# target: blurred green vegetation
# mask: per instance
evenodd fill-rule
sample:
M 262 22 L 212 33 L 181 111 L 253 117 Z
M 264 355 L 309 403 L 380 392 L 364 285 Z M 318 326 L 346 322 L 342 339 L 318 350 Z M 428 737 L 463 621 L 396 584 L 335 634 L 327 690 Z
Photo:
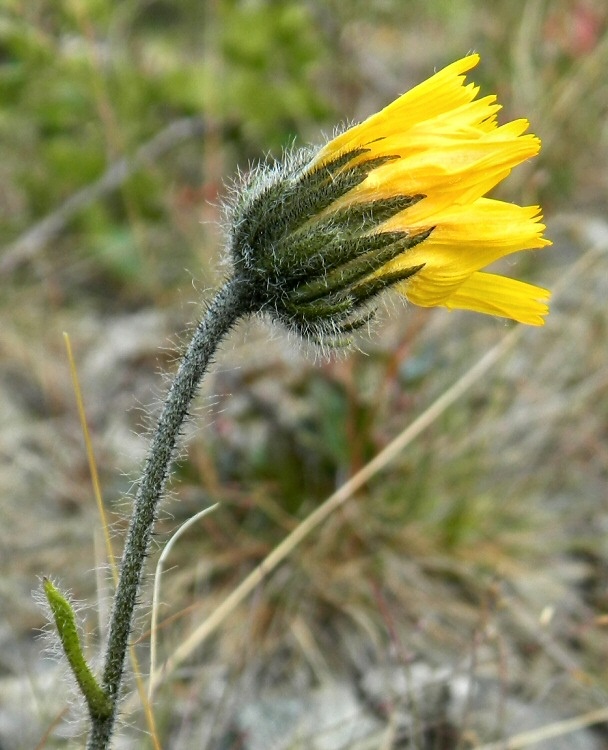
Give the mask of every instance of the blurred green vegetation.
M 178 118 L 201 117 L 215 147 L 221 142 L 225 153 L 221 173 L 211 176 L 205 168 L 201 139 L 127 177 L 118 190 L 82 208 L 61 234 L 60 264 L 86 263 L 88 274 L 100 273 L 104 285 L 130 297 L 148 296 L 160 285 L 175 282 L 181 272 L 172 261 L 185 261 L 192 250 L 177 233 L 172 212 L 184 208 L 196 212 L 198 199 L 213 199 L 213 185 L 201 196 L 195 195 L 210 180 L 222 181 L 241 165 L 269 150 L 289 145 L 300 133 L 301 126 L 326 117 L 330 108 L 313 84 L 313 74 L 327 57 L 327 47 L 316 37 L 311 10 L 298 2 L 254 3 L 216 2 L 162 3 L 127 2 L 118 6 L 110 2 L 17 3 L 3 16 L 0 28 L 0 96 L 3 102 L 0 130 L 3 145 L 4 205 L 0 220 L 0 235 L 9 241 L 102 175 L 117 159 L 128 155 Z M 170 202 L 197 201 L 187 208 Z
M 152 409 L 161 386 L 157 368 L 170 371 L 186 331 L 222 275 L 222 203 L 238 170 L 292 145 L 319 142 L 341 122 L 363 118 L 446 63 L 476 49 L 483 59 L 472 75 L 486 93 L 498 92 L 505 119 L 526 116 L 543 140 L 543 153 L 498 188 L 505 199 L 541 204 L 550 218 L 605 211 L 608 200 L 608 8 L 603 0 L 441 1 L 411 0 L 123 0 L 5 0 L 0 11 L 0 298 L 3 332 L 0 390 L 7 413 L 20 420 L 6 449 L 14 474 L 0 474 L 1 491 L 10 498 L 4 532 L 17 587 L 11 605 L 23 641 L 41 618 L 29 605 L 29 592 L 39 571 L 66 577 L 81 597 L 92 601 L 94 512 L 60 331 L 74 334 L 108 507 L 117 509 L 142 453 L 136 404 Z M 282 642 L 283 628 L 300 615 L 334 660 L 341 653 L 328 636 L 335 622 L 361 622 L 396 645 L 375 593 L 380 589 L 400 614 L 406 641 L 435 658 L 467 650 L 496 579 L 527 582 L 552 571 L 563 558 L 594 562 L 580 599 L 594 611 L 573 607 L 558 639 L 577 631 L 580 669 L 603 696 L 608 645 L 592 621 L 607 606 L 601 583 L 607 551 L 595 516 L 605 484 L 605 396 L 601 390 L 606 338 L 605 282 L 600 271 L 563 296 L 548 325 L 441 419 L 324 526 L 265 591 L 260 613 L 249 622 L 264 654 L 298 650 Z M 349 357 L 322 363 L 300 359 L 294 344 L 255 326 L 236 333 L 235 344 L 220 354 L 178 470 L 161 537 L 208 502 L 221 499 L 222 511 L 204 520 L 204 532 L 180 542 L 174 553 L 178 572 L 165 593 L 172 612 L 201 604 L 207 612 L 309 512 L 378 452 L 495 342 L 504 329 L 492 320 L 397 307 Z M 562 240 L 555 221 L 556 248 L 519 261 L 518 274 L 550 287 L 574 265 L 580 248 Z M 51 530 L 39 556 L 14 540 L 26 538 L 42 507 Z M 181 620 L 165 636 L 168 652 L 187 627 Z M 103 181 L 121 165 L 127 172 L 109 187 Z M 526 602 L 531 607 L 543 598 L 535 591 Z M 210 581 L 201 587 L 199 564 Z

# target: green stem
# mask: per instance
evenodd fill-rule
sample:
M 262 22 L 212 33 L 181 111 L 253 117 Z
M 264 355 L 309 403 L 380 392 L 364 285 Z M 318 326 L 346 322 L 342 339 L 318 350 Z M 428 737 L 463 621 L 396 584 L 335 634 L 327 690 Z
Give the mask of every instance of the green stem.
M 220 342 L 239 318 L 251 312 L 252 298 L 248 285 L 240 277 L 233 277 L 220 289 L 194 334 L 166 398 L 149 450 L 143 473 L 138 488 L 121 563 L 120 577 L 114 597 L 103 674 L 103 689 L 110 702 L 111 710 L 108 716 L 92 717 L 92 729 L 87 746 L 88 750 L 106 750 L 109 746 L 115 723 L 123 678 L 125 657 L 144 566 L 159 505 L 166 483 L 180 431 L 201 381 Z
M 97 717 L 103 719 L 111 713 L 111 704 L 106 694 L 96 680 L 85 659 L 79 637 L 73 608 L 68 600 L 53 584 L 48 578 L 44 578 L 43 585 L 47 600 L 51 609 L 62 645 L 72 671 L 89 708 L 89 712 L 93 720 Z

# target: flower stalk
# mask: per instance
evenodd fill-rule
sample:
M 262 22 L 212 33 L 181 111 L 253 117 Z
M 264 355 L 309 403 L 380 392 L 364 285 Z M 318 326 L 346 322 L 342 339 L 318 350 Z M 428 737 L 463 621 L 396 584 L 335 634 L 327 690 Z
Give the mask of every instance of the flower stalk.
M 159 502 L 163 494 L 180 431 L 201 381 L 220 342 L 239 318 L 251 311 L 251 295 L 248 283 L 239 277 L 231 277 L 218 292 L 194 334 L 167 395 L 149 450 L 143 473 L 137 490 L 133 511 L 121 562 L 120 575 L 113 602 L 102 680 L 102 688 L 109 705 L 109 711 L 104 715 L 91 716 L 92 724 L 87 750 L 105 750 L 108 746 L 114 729 L 123 678 L 125 657 L 145 561 L 158 511 Z

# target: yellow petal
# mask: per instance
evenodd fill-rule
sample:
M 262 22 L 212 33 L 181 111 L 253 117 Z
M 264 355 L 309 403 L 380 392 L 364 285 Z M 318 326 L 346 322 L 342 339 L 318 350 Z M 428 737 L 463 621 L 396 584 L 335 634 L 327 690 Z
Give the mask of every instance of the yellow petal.
M 521 250 L 544 247 L 552 243 L 541 236 L 545 228 L 539 206 L 521 206 L 487 198 L 480 198 L 469 205 L 452 204 L 449 208 L 443 208 L 436 214 L 423 210 L 425 201 L 420 201 L 421 210 L 416 211 L 417 206 L 402 212 L 381 225 L 381 231 L 409 231 L 414 234 L 435 224 L 433 231 L 427 241 L 407 252 L 407 262 L 415 258 L 416 263 L 425 261 L 427 265 L 439 267 L 455 265 L 459 267 L 465 266 L 465 275 L 471 270 L 477 270 L 508 254 Z
M 486 193 L 508 175 L 513 167 L 538 153 L 540 142 L 534 135 L 515 135 L 522 121 L 517 121 L 513 130 L 505 126 L 496 129 L 491 133 L 480 133 L 475 138 L 466 140 L 447 137 L 438 138 L 430 132 L 392 147 L 388 138 L 388 148 L 377 149 L 372 156 L 384 156 L 392 153 L 400 157 L 372 170 L 364 181 L 334 204 L 333 211 L 341 208 L 354 201 L 368 201 L 391 196 L 395 194 L 412 195 L 421 193 L 428 198 L 418 204 L 411 214 L 413 222 L 419 220 L 422 211 L 428 216 L 438 211 L 442 207 L 472 202 Z
M 380 277 L 419 265 L 422 269 L 398 287 L 413 303 L 470 309 L 540 326 L 547 307 L 548 292 L 524 283 L 480 271 L 491 263 L 512 253 L 552 244 L 542 236 L 544 227 L 538 206 L 522 207 L 483 197 L 519 164 L 538 153 L 541 140 L 527 132 L 528 120 L 518 119 L 499 126 L 495 118 L 500 108 L 493 95 L 477 99 L 478 87 L 464 82 L 464 73 L 479 62 L 475 54 L 450 65 L 379 112 L 331 141 L 312 161 L 313 170 L 322 161 L 348 151 L 364 148 L 365 152 L 349 162 L 343 169 L 384 157 L 393 157 L 376 167 L 373 161 L 364 180 L 325 209 L 324 216 L 349 209 L 353 204 L 389 200 L 395 196 L 423 196 L 420 200 L 376 227 L 377 232 L 404 232 L 414 235 L 431 230 L 429 237 L 374 273 Z
M 464 73 L 477 65 L 479 61 L 479 55 L 474 54 L 459 60 L 444 68 L 430 78 L 405 93 L 378 113 L 374 114 L 358 125 L 352 127 L 329 142 L 317 155 L 312 164 L 313 168 L 340 152 L 360 147 L 398 129 L 403 130 L 419 122 L 423 122 L 441 114 L 450 112 L 474 99 L 480 88 L 472 84 L 464 85 Z
M 517 280 L 483 272 L 472 273 L 447 299 L 440 303 L 448 309 L 463 309 L 508 318 L 521 323 L 538 326 L 544 325 L 544 317 L 549 312 L 548 302 L 551 293 L 546 289 Z M 435 302 L 428 304 L 424 296 L 420 296 L 405 282 L 398 288 L 410 301 L 421 306 L 434 306 Z

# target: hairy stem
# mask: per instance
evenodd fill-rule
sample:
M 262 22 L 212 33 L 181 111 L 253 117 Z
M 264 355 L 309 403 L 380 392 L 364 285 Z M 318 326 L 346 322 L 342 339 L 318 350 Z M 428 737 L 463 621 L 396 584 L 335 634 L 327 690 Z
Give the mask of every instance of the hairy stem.
M 247 284 L 238 277 L 233 277 L 220 289 L 194 334 L 167 395 L 149 450 L 143 473 L 138 488 L 121 563 L 120 576 L 114 598 L 102 681 L 103 689 L 110 702 L 111 710 L 107 717 L 92 717 L 92 727 L 87 750 L 106 750 L 109 746 L 115 723 L 123 678 L 125 657 L 135 608 L 142 579 L 142 573 L 160 501 L 164 490 L 180 431 L 198 387 L 221 340 L 240 317 L 251 311 L 251 295 Z

